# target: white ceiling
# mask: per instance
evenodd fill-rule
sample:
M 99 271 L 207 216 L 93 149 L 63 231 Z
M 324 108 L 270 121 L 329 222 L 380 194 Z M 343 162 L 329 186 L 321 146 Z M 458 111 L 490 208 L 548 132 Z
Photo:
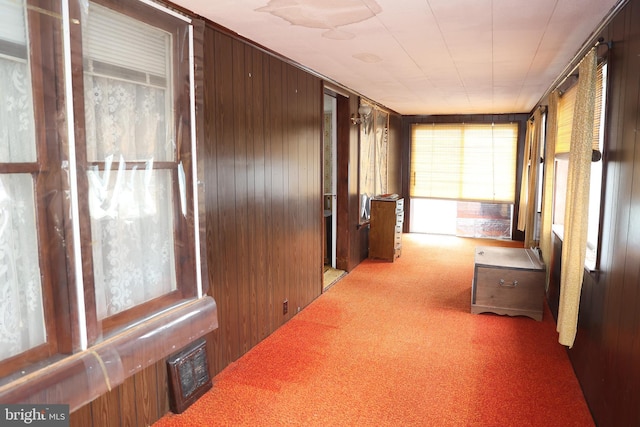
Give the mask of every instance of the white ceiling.
M 596 28 L 620 0 L 226 0 L 173 0 L 178 4 L 401 114 L 473 114 L 529 112 L 570 62 Z

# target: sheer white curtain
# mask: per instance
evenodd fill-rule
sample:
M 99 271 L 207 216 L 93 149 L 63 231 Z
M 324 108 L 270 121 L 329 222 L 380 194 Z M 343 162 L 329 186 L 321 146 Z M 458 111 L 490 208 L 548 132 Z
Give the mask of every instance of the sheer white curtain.
M 33 188 L 33 181 L 30 174 L 12 174 L 8 175 L 0 175 L 0 360 L 16 355 L 45 342 L 46 338 L 43 309 L 35 218 L 35 212 Z
M 170 72 L 167 33 L 101 7 L 90 4 L 88 26 L 82 38 L 86 42 L 84 87 L 87 155 L 88 161 L 100 164 L 88 170 L 92 244 L 97 311 L 98 318 L 102 319 L 163 295 L 176 289 L 174 245 L 174 189 L 175 169 L 153 167 L 156 162 L 176 162 L 175 146 L 172 133 Z M 132 55 L 143 53 L 156 65 L 147 71 L 139 69 L 141 62 L 127 56 L 126 52 Z M 127 43 L 127 49 L 123 54 L 119 38 L 124 33 L 134 38 Z M 145 49 L 154 44 L 157 49 Z M 110 50 L 121 55 L 110 55 Z M 139 41 L 146 46 L 136 46 Z M 134 65 L 137 69 L 129 72 Z
M 34 185 L 31 173 L 0 174 L 0 361 L 13 356 L 46 342 L 36 227 Z M 14 46 L 13 53 L 23 51 L 25 57 L 15 57 L 0 51 L 0 126 L 0 163 L 36 163 L 36 155 L 33 106 L 29 66 L 26 53 L 26 35 L 24 21 L 24 5 L 19 2 L 0 1 L 0 46 L 5 46 L 9 43 Z

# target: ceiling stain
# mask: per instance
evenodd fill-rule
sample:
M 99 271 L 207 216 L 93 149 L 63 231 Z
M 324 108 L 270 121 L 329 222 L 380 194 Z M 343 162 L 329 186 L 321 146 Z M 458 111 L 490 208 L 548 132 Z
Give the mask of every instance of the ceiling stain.
M 356 36 L 355 34 L 347 31 L 336 29 L 330 29 L 322 34 L 322 37 L 324 37 L 328 39 L 337 40 L 349 40 L 355 38 Z
M 380 62 L 383 60 L 379 56 L 373 53 L 359 53 L 357 54 L 351 55 L 356 59 L 360 60 L 366 63 L 375 63 Z
M 257 9 L 255 11 L 269 13 L 287 21 L 293 25 L 311 28 L 331 30 L 322 35 L 328 38 L 342 40 L 353 38 L 353 34 L 346 32 L 336 32 L 339 27 L 364 21 L 372 18 L 383 11 L 375 0 L 269 0 L 268 5 Z

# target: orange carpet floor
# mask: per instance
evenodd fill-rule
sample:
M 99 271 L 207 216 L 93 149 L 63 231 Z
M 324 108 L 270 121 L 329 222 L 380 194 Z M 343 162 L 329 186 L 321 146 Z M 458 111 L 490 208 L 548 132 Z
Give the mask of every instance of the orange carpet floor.
M 393 263 L 366 260 L 287 323 L 214 378 L 214 387 L 181 415 L 167 414 L 154 427 L 187 426 L 538 426 L 592 426 L 593 422 L 564 348 L 558 344 L 554 321 L 547 307 L 541 323 L 529 318 L 470 313 L 470 296 L 473 273 L 474 249 L 476 245 L 515 245 L 511 243 L 437 236 L 404 234 L 402 257 Z

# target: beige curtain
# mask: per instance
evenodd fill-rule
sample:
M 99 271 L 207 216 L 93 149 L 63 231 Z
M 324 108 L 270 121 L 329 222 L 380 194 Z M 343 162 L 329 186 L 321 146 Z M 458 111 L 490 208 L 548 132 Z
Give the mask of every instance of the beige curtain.
M 593 48 L 579 65 L 579 76 L 578 89 L 573 121 L 568 174 L 566 206 L 564 221 L 564 235 L 562 255 L 560 300 L 557 327 L 560 344 L 572 347 L 575 339 L 584 269 L 588 224 L 589 190 L 595 104 L 597 56 Z
M 527 216 L 529 177 L 529 168 L 531 153 L 531 142 L 533 130 L 533 124 L 531 120 L 528 120 L 526 130 L 522 172 L 520 192 L 519 214 L 518 218 L 517 229 L 520 231 L 524 231 L 526 226 Z
M 540 244 L 540 248 L 543 260 L 546 266 L 546 289 L 548 289 L 552 251 L 553 200 L 554 166 L 555 147 L 557 130 L 557 122 L 559 95 L 557 91 L 550 93 L 546 125 L 547 129 L 546 133 L 544 162 L 543 183 L 543 193 L 541 219 Z
M 538 178 L 540 145 L 541 128 L 542 116 L 539 108 L 535 110 L 533 117 L 533 121 L 528 121 L 522 172 L 522 177 L 520 197 L 520 206 L 518 222 L 518 229 L 525 232 L 524 247 L 535 247 L 539 245 L 535 235 L 536 199 Z

